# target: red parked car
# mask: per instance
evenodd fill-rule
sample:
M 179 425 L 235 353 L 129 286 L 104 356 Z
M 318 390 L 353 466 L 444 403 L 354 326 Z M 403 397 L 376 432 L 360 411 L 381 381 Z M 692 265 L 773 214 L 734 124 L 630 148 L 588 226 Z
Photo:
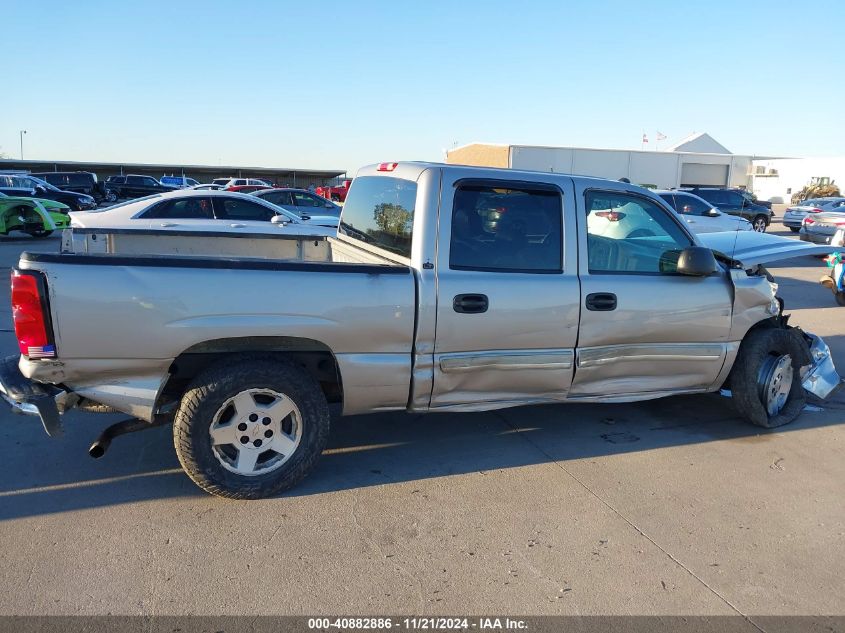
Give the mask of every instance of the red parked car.
M 349 187 L 352 181 L 351 179 L 346 179 L 341 185 L 333 187 L 327 186 L 316 188 L 315 193 L 325 198 L 335 202 L 344 202 L 346 198 Z

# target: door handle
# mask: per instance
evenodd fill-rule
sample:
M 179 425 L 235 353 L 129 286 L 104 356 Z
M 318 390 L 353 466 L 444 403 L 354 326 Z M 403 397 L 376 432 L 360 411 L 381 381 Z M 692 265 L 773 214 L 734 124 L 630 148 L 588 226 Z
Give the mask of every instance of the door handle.
M 617 296 L 613 293 L 592 293 L 587 295 L 585 304 L 587 309 L 591 311 L 612 311 L 616 309 L 617 305 Z
M 231 223 L 230 226 L 232 228 L 244 228 L 245 225 L 240 223 Z
M 162 227 L 173 227 L 178 225 L 175 223 L 167 222 L 163 222 L 159 225 Z
M 454 297 L 453 304 L 453 308 L 455 312 L 469 314 L 480 314 L 486 312 L 489 306 L 488 296 L 482 294 L 459 294 Z

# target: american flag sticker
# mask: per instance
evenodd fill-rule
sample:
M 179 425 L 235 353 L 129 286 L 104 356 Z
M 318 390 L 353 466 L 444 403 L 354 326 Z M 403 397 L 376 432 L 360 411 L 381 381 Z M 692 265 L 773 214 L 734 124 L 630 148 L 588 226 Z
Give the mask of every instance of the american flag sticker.
M 44 346 L 28 346 L 28 358 L 51 358 L 56 356 L 55 345 L 46 345 Z

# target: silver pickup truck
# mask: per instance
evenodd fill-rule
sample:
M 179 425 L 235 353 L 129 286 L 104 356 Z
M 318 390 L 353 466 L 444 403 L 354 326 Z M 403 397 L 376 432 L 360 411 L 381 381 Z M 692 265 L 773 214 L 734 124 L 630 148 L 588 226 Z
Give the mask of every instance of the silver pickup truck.
M 329 435 L 330 405 L 339 405 L 344 415 L 381 411 L 477 411 L 544 402 L 623 402 L 730 389 L 738 412 L 753 424 L 771 428 L 797 418 L 809 394 L 825 399 L 840 382 L 824 342 L 788 324 L 774 281 L 762 265 L 785 257 L 826 252 L 825 248 L 755 232 L 725 233 L 696 237 L 659 197 L 634 185 L 585 177 L 420 163 L 389 163 L 363 168 L 350 187 L 337 236 L 254 242 L 248 237 L 205 236 L 202 249 L 187 251 L 147 236 L 85 234 L 85 252 L 24 253 L 12 275 L 12 304 L 20 353 L 0 366 L 0 392 L 18 411 L 39 416 L 51 436 L 61 431 L 61 413 L 71 407 L 125 412 L 133 418 L 108 428 L 89 451 L 101 456 L 114 436 L 159 424 L 172 424 L 176 452 L 187 474 L 205 491 L 232 498 L 260 498 L 292 487 L 314 467 Z M 212 255 L 217 239 L 224 240 L 226 256 Z M 145 238 L 154 252 L 138 252 Z

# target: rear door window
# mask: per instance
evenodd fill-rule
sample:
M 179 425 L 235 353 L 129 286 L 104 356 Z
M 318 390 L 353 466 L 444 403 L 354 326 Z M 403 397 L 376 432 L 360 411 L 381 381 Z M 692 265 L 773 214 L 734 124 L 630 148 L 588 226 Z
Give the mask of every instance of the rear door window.
M 205 219 L 214 219 L 212 203 L 209 198 L 201 197 L 191 197 L 187 198 L 166 201 L 157 205 L 145 213 L 140 217 L 159 219 L 192 219 L 196 220 Z
M 291 196 L 289 192 L 281 191 L 279 192 L 272 192 L 262 196 L 261 198 L 273 204 L 281 206 L 292 206 Z
M 232 198 L 215 198 L 216 214 L 219 219 L 250 221 L 270 221 L 276 214 L 272 209 L 251 201 Z
M 555 190 L 524 188 L 506 188 L 495 185 L 458 185 L 454 196 L 450 250 L 450 268 L 464 270 L 554 273 L 562 271 L 562 209 L 560 192 Z

